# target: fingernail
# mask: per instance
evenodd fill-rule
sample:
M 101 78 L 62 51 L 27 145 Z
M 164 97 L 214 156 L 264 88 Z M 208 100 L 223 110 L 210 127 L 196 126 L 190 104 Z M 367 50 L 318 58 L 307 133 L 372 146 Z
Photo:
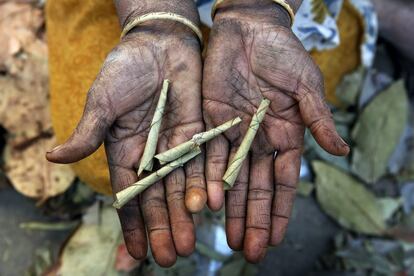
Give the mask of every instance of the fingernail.
M 349 149 L 349 147 L 348 143 L 345 142 L 342 137 L 339 137 L 341 142 L 344 147 L 348 147 Z
M 58 150 L 63 146 L 61 145 L 59 145 L 57 146 L 51 150 L 46 153 L 52 153 Z
M 205 191 L 204 192 L 193 188 L 190 192 L 186 193 L 186 196 L 185 201 L 187 209 L 192 213 L 197 213 L 201 211 L 205 205 L 207 198 Z

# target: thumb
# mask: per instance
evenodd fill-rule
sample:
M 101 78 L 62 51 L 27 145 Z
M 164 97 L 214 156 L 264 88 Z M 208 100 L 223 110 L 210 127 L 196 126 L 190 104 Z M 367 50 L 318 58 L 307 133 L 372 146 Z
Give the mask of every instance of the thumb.
M 318 92 L 309 90 L 307 87 L 301 86 L 298 91 L 298 95 L 303 95 L 299 100 L 300 113 L 305 124 L 310 130 L 317 143 L 326 151 L 334 155 L 341 156 L 345 156 L 349 154 L 350 149 L 347 143 L 341 138 L 337 132 L 334 122 L 332 118 L 332 114 L 330 110 L 322 96 L 323 94 Z
M 88 95 L 84 112 L 80 121 L 70 137 L 64 144 L 60 145 L 45 154 L 47 159 L 48 160 L 55 163 L 64 163 L 62 164 L 77 162 L 87 157 L 97 150 L 102 143 L 109 128 L 115 120 L 115 115 L 109 104 L 105 104 L 105 102 L 109 103 L 109 100 L 101 99 L 94 89 L 90 89 Z

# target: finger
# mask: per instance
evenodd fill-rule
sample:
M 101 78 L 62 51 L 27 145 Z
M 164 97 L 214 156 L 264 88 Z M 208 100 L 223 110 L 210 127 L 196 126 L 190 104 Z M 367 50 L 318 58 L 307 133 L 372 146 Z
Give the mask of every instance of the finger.
M 173 241 L 168 214 L 164 191 L 164 187 L 162 182 L 158 182 L 146 190 L 142 195 L 141 199 L 143 215 L 144 215 L 144 220 L 146 224 L 152 253 L 156 263 L 163 267 L 170 267 L 176 262 L 176 252 Z
M 246 230 L 244 242 L 244 254 L 247 261 L 254 263 L 261 261 L 265 256 L 270 235 L 271 219 L 271 212 L 273 192 L 273 155 L 266 156 L 252 156 L 250 166 L 250 170 L 248 196 L 246 226 Z
M 88 94 L 85 108 L 81 119 L 71 136 L 65 143 L 55 148 L 51 151 L 46 153 L 46 157 L 49 161 L 57 163 L 71 163 L 76 162 L 90 155 L 97 150 L 102 143 L 109 128 L 115 120 L 115 115 L 109 104 L 103 97 L 100 97 L 93 86 Z
M 136 259 L 141 260 L 146 258 L 147 254 L 147 247 L 148 247 L 145 228 L 139 205 L 138 197 L 125 204 L 121 209 L 117 210 L 121 225 L 126 246 L 130 255 Z M 135 171 L 118 166 L 110 165 L 109 166 L 112 188 L 115 193 L 127 187 L 132 183 L 137 182 L 137 175 Z
M 185 167 L 186 185 L 185 204 L 188 210 L 193 213 L 197 213 L 201 211 L 204 207 L 207 201 L 207 197 L 206 184 L 204 173 L 204 155 L 200 155 L 195 158 L 187 163 Z
M 224 201 L 224 194 L 223 183 L 222 179 L 226 170 L 228 161 L 229 148 L 228 141 L 221 135 L 207 143 L 206 170 L 207 191 L 208 199 L 208 204 L 209 208 L 213 211 L 218 211 L 222 208 Z
M 186 180 L 186 176 L 183 168 L 178 168 L 172 172 L 164 179 L 169 216 L 173 240 L 177 254 L 180 256 L 188 256 L 194 251 L 195 245 L 195 230 L 191 214 L 187 209 L 185 205 Z M 187 130 L 180 128 L 175 128 L 160 138 L 158 145 L 158 151 L 163 152 L 185 141 L 194 134 L 195 129 Z
M 186 208 L 184 203 L 185 191 L 185 176 L 183 168 L 179 168 L 165 178 L 166 195 L 173 239 L 176 251 L 179 256 L 189 256 L 194 251 L 195 245 L 195 229 L 191 213 Z
M 175 69 L 170 72 L 169 78 L 173 80 L 170 95 L 173 100 L 169 101 L 169 109 L 177 116 L 171 116 L 173 121 L 168 124 L 172 126 L 182 126 L 175 129 L 169 143 L 169 148 L 189 140 L 194 135 L 201 132 L 205 129 L 203 124 L 201 102 L 201 71 L 202 65 L 200 56 L 198 50 L 195 52 L 188 52 L 186 58 L 189 61 L 183 61 L 183 55 L 178 55 L 171 58 L 171 66 Z M 186 183 L 185 206 L 193 213 L 199 212 L 204 206 L 207 200 L 207 196 L 204 172 L 204 155 L 200 155 L 187 163 L 184 167 L 185 171 Z
M 227 241 L 230 248 L 234 250 L 239 251 L 243 249 L 243 243 L 245 231 L 245 225 L 247 206 L 247 198 L 249 175 L 249 159 L 247 158 L 243 163 L 240 173 L 236 180 L 235 184 L 231 189 L 226 192 L 226 206 L 225 210 L 226 214 L 226 231 Z M 232 150 L 230 157 L 230 160 L 234 155 L 236 150 Z
M 288 221 L 291 213 L 300 172 L 301 156 L 301 150 L 296 149 L 284 152 L 279 152 L 274 163 L 275 185 L 276 185 L 272 208 L 272 220 L 270 245 L 275 246 L 279 244 L 282 241 L 287 229 Z
M 336 130 L 330 109 L 325 102 L 320 93 L 309 92 L 305 88 L 301 88 L 298 94 L 300 95 L 304 95 L 299 101 L 299 106 L 302 118 L 307 127 L 309 128 L 313 136 L 320 146 L 331 154 L 341 156 L 347 155 L 351 151 L 349 147 L 339 135 Z

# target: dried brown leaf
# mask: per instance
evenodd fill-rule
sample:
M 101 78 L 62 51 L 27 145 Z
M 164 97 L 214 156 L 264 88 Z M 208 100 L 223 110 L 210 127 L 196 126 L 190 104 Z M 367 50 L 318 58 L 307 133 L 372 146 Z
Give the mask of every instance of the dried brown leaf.
M 71 168 L 67 165 L 54 164 L 47 161 L 44 157 L 45 152 L 56 144 L 54 137 L 50 138 L 40 138 L 32 142 L 31 145 L 23 149 L 18 149 L 10 145 L 7 146 L 5 151 L 6 173 L 12 184 L 19 192 L 29 197 L 44 199 L 55 196 L 65 191 L 73 181 L 75 176 Z
M 10 2 L 0 3 L 0 68 L 7 68 L 6 63 L 11 61 L 10 60 L 16 54 L 38 40 L 37 33 L 44 23 L 43 11 L 28 3 L 22 3 Z

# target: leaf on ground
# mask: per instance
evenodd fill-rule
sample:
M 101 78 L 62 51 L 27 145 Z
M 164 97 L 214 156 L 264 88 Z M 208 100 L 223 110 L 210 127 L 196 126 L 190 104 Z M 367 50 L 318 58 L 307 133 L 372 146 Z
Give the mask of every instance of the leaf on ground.
M 339 248 L 336 254 L 341 260 L 347 270 L 359 271 L 358 275 L 399 275 L 398 272 L 404 271 L 405 266 L 404 262 L 411 261 L 412 263 L 412 256 L 404 251 L 403 247 L 399 241 L 378 239 L 374 238 L 374 239 L 361 238 L 355 239 L 349 235 L 344 238 L 344 244 Z
M 115 268 L 117 249 L 121 241 L 121 230 L 118 218 L 115 210 L 110 207 L 104 207 L 100 213 L 100 222 L 97 224 L 85 224 L 81 225 L 70 239 L 64 248 L 60 257 L 60 267 L 58 271 L 58 275 L 66 276 L 77 275 L 119 275 Z
M 9 67 L 14 65 L 13 57 L 21 51 L 29 47 L 38 40 L 37 36 L 39 29 L 44 25 L 44 19 L 42 10 L 34 5 L 27 3 L 18 3 L 11 1 L 4 3 L 0 3 L 0 39 L 1 43 L 0 52 L 0 68 L 9 72 Z
M 386 223 L 387 217 L 383 216 L 385 212 L 379 199 L 354 178 L 340 170 L 323 162 L 316 161 L 312 163 L 316 176 L 317 198 L 324 211 L 332 217 L 341 225 L 346 228 L 360 233 L 376 235 L 380 235 L 384 234 L 387 228 Z
M 358 97 L 360 94 L 364 79 L 365 75 L 365 69 L 361 66 L 356 70 L 352 73 L 345 76 L 342 81 L 338 86 L 336 90 L 336 96 L 340 101 L 340 102 L 346 106 L 352 106 L 357 104 Z
M 0 123 L 8 132 L 8 139 L 7 143 L 15 147 L 19 147 L 31 142 L 32 140 L 45 133 L 51 133 L 51 117 L 49 112 L 47 62 L 46 57 L 40 58 L 36 58 L 32 56 L 28 56 L 24 67 L 19 73 L 18 77 L 6 76 L 0 78 Z
M 352 165 L 351 167 L 352 171 L 368 183 L 374 183 L 386 173 L 387 163 L 400 139 L 408 118 L 408 102 L 404 82 L 400 80 L 377 96 L 362 112 L 352 132 L 352 136 L 356 146 L 353 150 Z
M 378 203 L 379 203 L 381 207 L 380 210 L 381 210 L 383 214 L 383 218 L 386 220 L 390 219 L 396 212 L 400 207 L 401 209 L 402 203 L 403 203 L 401 199 L 389 198 L 380 198 L 382 199 L 378 199 Z
M 298 190 L 297 191 L 299 195 L 306 197 L 310 196 L 314 189 L 315 188 L 314 184 L 306 181 L 300 181 L 298 186 Z
M 53 138 L 40 138 L 33 142 L 30 146 L 23 149 L 17 149 L 9 145 L 5 148 L 5 171 L 7 176 L 16 190 L 26 196 L 43 200 L 60 194 L 67 190 L 74 180 L 75 176 L 70 166 L 51 163 L 47 161 L 44 157 L 45 152 L 56 145 L 55 139 Z
M 52 135 L 51 117 L 49 111 L 48 88 L 48 77 L 46 47 L 43 41 L 37 43 L 32 43 L 33 54 L 25 54 L 22 65 L 18 70 L 15 76 L 9 74 L 0 78 L 0 125 L 7 130 L 7 143 L 5 159 L 6 173 L 14 187 L 20 192 L 26 196 L 37 198 L 43 200 L 57 195 L 65 191 L 73 181 L 75 176 L 69 166 L 52 164 L 47 161 L 44 156 L 45 152 L 57 145 Z

